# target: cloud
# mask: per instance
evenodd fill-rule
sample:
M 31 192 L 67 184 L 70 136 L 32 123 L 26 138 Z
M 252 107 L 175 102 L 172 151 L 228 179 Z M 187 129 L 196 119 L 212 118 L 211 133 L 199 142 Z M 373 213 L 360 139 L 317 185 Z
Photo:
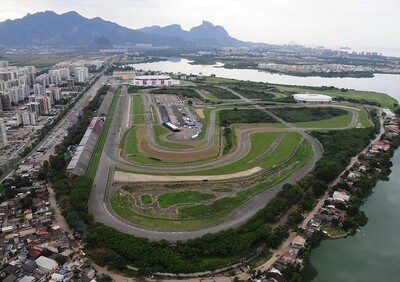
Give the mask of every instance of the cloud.
M 0 20 L 19 18 L 28 13 L 47 10 L 53 10 L 58 13 L 74 10 L 86 17 L 92 18 L 97 16 L 131 28 L 137 28 L 153 25 L 164 25 L 179 23 L 186 29 L 200 24 L 202 20 L 207 20 L 225 27 L 231 35 L 243 40 L 272 43 L 287 43 L 292 40 L 302 44 L 313 45 L 339 46 L 344 45 L 362 47 L 400 47 L 400 37 L 394 36 L 393 32 L 400 24 L 400 18 L 397 14 L 400 9 L 400 0 L 383 0 L 379 1 L 363 0 L 256 0 L 249 1 L 235 0 L 205 0 L 201 1 L 185 0 L 164 1 L 154 0 L 117 0 L 109 1 L 87 0 L 3 0 L 0 9 Z

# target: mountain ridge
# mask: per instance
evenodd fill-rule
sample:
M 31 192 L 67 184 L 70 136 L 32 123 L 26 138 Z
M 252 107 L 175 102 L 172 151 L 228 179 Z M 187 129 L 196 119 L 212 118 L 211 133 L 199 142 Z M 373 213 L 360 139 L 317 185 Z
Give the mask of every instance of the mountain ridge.
M 134 46 L 137 44 L 151 44 L 154 46 L 165 46 L 180 47 L 197 46 L 218 47 L 243 45 L 244 43 L 230 36 L 226 30 L 221 26 L 216 26 L 207 21 L 203 21 L 201 25 L 192 28 L 188 31 L 183 30 L 179 24 L 175 24 L 164 27 L 156 26 L 147 27 L 139 29 L 131 29 L 120 25 L 114 22 L 104 20 L 100 17 L 96 17 L 91 19 L 84 17 L 75 11 L 71 11 L 60 14 L 46 10 L 48 11 L 39 12 L 32 14 L 29 13 L 22 18 L 13 20 L 6 20 L 0 23 L 0 46 L 89 46 L 99 38 L 108 38 L 112 45 Z

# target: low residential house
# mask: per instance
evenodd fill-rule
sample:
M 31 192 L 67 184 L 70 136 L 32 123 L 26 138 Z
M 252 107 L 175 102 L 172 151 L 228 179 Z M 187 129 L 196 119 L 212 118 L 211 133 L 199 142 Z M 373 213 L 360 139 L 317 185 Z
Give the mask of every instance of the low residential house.
M 51 280 L 54 281 L 59 282 L 63 282 L 65 278 L 65 275 L 63 275 L 59 273 L 55 273 L 51 274 Z
M 4 282 L 14 282 L 18 280 L 18 277 L 14 275 L 9 275 L 3 280 L 1 281 Z
M 319 218 L 315 216 L 314 217 L 310 222 L 309 225 L 313 227 L 318 228 L 321 226 L 322 222 L 323 221 Z
M 368 166 L 364 165 L 360 165 L 358 168 L 358 170 L 363 173 L 364 173 L 368 170 Z
M 300 248 L 304 248 L 305 246 L 306 240 L 303 236 L 299 235 L 297 235 L 292 242 L 292 246 L 295 247 Z
M 63 268 L 71 272 L 75 271 L 76 267 L 77 266 L 73 263 L 75 262 L 69 261 L 67 262 L 63 265 Z
M 361 176 L 359 173 L 352 171 L 348 174 L 347 179 L 352 182 L 356 182 Z
M 27 275 L 23 277 L 18 281 L 21 282 L 35 282 L 36 280 L 37 279 L 33 276 L 27 276 Z
M 291 264 L 295 262 L 297 258 L 299 250 L 300 249 L 290 247 L 288 248 L 287 248 L 280 258 L 281 259 L 286 262 Z
M 30 273 L 30 274 L 34 272 L 38 267 L 38 266 L 35 261 L 28 259 L 27 260 L 26 259 L 22 265 L 22 268 L 25 273 Z
M 350 195 L 343 191 L 335 191 L 332 196 L 335 201 L 348 202 L 350 198 Z

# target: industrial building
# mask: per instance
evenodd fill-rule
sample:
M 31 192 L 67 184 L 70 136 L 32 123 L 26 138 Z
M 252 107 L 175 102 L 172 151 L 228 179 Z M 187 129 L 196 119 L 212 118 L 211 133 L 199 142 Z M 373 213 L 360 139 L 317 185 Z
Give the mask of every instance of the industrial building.
M 179 128 L 170 122 L 170 120 L 166 107 L 162 105 L 163 106 L 159 106 L 159 110 L 161 115 L 163 125 L 167 127 L 169 129 L 174 132 L 179 132 L 180 130 Z
M 332 101 L 332 97 L 327 95 L 319 94 L 311 94 L 305 93 L 307 94 L 294 94 L 293 96 L 296 101 L 299 102 L 320 103 L 328 103 Z
M 163 123 L 167 128 L 174 132 L 179 132 L 180 130 L 178 127 L 173 124 L 169 122 L 165 122 L 167 123 Z
M 143 76 L 136 76 L 133 81 L 132 84 L 135 86 L 152 86 L 156 87 L 161 86 L 167 86 L 178 85 L 180 84 L 179 80 L 174 80 L 168 75 L 147 75 Z

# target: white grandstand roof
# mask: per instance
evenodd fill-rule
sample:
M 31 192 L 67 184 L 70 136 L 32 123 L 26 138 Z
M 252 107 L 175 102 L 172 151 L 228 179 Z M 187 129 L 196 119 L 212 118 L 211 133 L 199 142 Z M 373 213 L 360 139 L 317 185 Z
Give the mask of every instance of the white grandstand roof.
M 143 76 L 136 76 L 135 79 L 138 80 L 167 80 L 172 78 L 168 75 L 145 75 Z
M 295 94 L 293 95 L 295 99 L 299 101 L 320 102 L 328 102 L 332 101 L 332 97 L 327 95 L 319 94 L 311 94 L 305 93 L 307 94 Z

